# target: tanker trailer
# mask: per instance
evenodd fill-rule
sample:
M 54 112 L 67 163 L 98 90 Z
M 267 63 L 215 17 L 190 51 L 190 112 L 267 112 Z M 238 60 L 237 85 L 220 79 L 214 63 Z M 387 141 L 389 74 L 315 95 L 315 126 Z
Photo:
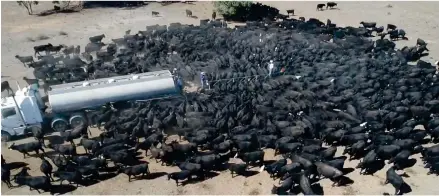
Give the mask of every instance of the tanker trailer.
M 48 93 L 48 106 L 45 106 L 36 86 L 31 86 L 20 89 L 13 96 L 2 98 L 1 108 L 2 140 L 9 140 L 11 136 L 26 134 L 27 128 L 34 126 L 42 127 L 45 122 L 55 131 L 64 131 L 82 123 L 87 123 L 89 112 L 108 103 L 121 101 L 161 99 L 180 96 L 180 93 L 175 84 L 172 74 L 166 70 L 131 75 L 119 76 L 86 81 L 62 84 L 50 86 Z M 48 112 L 42 111 L 48 107 Z

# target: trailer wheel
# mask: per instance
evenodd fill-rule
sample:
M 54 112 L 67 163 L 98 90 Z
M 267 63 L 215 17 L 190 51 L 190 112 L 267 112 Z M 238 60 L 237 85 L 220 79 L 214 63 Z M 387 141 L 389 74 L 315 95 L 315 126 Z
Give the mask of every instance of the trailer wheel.
M 82 124 L 86 124 L 87 122 L 85 117 L 81 114 L 75 114 L 71 116 L 69 120 L 70 124 L 72 128 L 76 127 Z
M 59 118 L 57 118 L 53 120 L 51 124 L 52 129 L 57 132 L 63 132 L 67 130 L 68 128 L 68 123 L 65 119 Z
M 2 142 L 6 142 L 10 141 L 12 136 L 7 132 L 5 131 L 1 131 L 1 140 Z

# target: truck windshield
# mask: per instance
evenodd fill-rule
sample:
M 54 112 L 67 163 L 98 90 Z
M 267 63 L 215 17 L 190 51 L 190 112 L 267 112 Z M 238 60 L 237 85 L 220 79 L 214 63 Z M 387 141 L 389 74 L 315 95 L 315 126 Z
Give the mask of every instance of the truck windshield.
M 1 118 L 4 119 L 10 117 L 8 116 L 12 116 L 16 115 L 16 113 L 15 108 L 3 108 L 1 111 L 1 116 L 2 114 Z

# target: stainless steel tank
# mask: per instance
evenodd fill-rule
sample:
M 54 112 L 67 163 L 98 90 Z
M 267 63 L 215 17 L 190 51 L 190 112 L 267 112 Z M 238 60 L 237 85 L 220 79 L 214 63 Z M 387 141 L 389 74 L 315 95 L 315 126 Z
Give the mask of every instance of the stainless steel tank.
M 52 86 L 48 93 L 49 101 L 52 111 L 56 113 L 76 111 L 83 109 L 95 107 L 111 102 L 130 100 L 144 100 L 167 96 L 177 95 L 179 93 L 176 87 L 171 73 L 167 70 L 150 72 L 132 75 L 120 76 L 94 80 L 56 85 Z

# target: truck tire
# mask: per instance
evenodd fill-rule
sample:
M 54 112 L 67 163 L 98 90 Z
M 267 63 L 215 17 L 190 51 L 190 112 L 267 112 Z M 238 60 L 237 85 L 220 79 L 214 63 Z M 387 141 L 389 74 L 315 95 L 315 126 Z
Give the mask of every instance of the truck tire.
M 68 128 L 68 123 L 65 119 L 61 118 L 56 118 L 52 120 L 51 127 L 54 131 L 59 132 L 63 132 L 67 130 Z
M 1 141 L 4 142 L 9 142 L 10 141 L 12 137 L 9 133 L 5 131 L 1 131 Z
M 75 113 L 77 114 L 72 114 L 70 118 L 69 117 L 69 122 L 72 128 L 76 127 L 82 124 L 87 124 L 87 120 L 84 115 L 80 113 Z

